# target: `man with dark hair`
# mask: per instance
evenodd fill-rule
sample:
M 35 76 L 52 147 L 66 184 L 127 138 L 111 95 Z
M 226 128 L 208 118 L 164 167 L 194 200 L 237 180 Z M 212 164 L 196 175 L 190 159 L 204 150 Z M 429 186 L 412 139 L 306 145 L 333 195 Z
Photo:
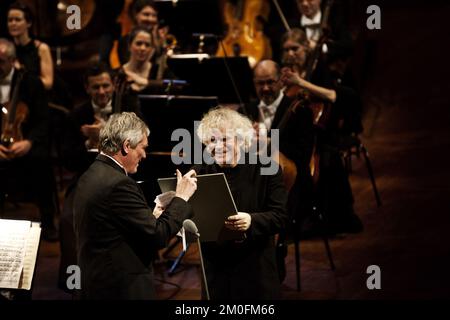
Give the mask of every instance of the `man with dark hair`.
M 68 117 L 67 127 L 65 133 L 65 142 L 63 148 L 64 159 L 66 167 L 71 171 L 75 172 L 79 175 L 86 170 L 95 158 L 89 151 L 97 149 L 98 139 L 99 133 L 101 128 L 113 112 L 113 107 L 115 103 L 114 91 L 115 91 L 114 81 L 109 69 L 105 64 L 99 63 L 93 63 L 87 70 L 84 76 L 84 82 L 85 88 L 90 100 L 72 110 Z M 121 111 L 131 111 L 140 115 L 139 105 L 135 103 L 123 103 L 128 102 L 123 95 L 120 104 L 123 106 Z

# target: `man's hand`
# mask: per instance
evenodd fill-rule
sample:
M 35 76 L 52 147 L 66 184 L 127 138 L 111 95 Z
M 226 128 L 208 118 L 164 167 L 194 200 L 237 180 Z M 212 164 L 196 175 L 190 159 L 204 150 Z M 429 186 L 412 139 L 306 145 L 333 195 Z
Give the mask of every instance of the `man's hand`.
M 30 150 L 32 146 L 32 142 L 29 140 L 21 140 L 23 141 L 14 142 L 9 149 L 11 154 L 11 156 L 12 158 L 21 157 L 25 156 Z
M 248 230 L 251 224 L 251 215 L 247 213 L 243 212 L 238 212 L 238 214 L 231 216 L 225 221 L 225 225 L 228 229 L 236 231 L 244 231 Z
M 162 214 L 165 209 L 165 208 L 159 205 L 156 205 L 153 211 L 153 214 L 156 219 L 158 219 L 161 214 Z
M 195 170 L 191 170 L 183 176 L 182 176 L 180 171 L 177 168 L 176 172 L 177 176 L 177 181 L 176 192 L 175 196 L 179 197 L 186 201 L 188 201 L 192 195 L 193 195 L 197 188 L 197 181 L 196 174 Z
M 95 123 L 90 125 L 88 124 L 82 125 L 80 131 L 81 129 L 82 134 L 90 140 L 93 141 L 97 141 L 98 143 L 99 138 L 99 134 L 101 129 L 103 126 L 103 124 L 99 122 L 97 122 Z

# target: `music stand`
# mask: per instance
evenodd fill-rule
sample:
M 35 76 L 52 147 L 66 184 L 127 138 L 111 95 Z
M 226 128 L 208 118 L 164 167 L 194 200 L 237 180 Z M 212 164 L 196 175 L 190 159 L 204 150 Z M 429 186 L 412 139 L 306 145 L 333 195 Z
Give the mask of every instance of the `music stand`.
M 226 58 L 218 57 L 213 57 L 204 59 L 188 58 L 169 58 L 167 62 L 170 69 L 176 76 L 182 79 L 186 79 L 191 85 L 192 93 L 196 95 L 217 96 L 220 103 L 231 103 L 235 104 L 246 103 L 250 101 L 251 97 L 255 95 L 252 70 L 246 57 L 230 57 Z M 237 93 L 230 78 L 230 72 L 236 85 Z

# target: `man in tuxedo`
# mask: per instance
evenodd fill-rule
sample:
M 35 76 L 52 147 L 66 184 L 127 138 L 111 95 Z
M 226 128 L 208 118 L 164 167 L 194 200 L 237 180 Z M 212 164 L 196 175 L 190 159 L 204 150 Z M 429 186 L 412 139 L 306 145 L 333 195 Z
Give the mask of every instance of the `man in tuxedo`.
M 165 247 L 169 241 L 180 229 L 184 220 L 192 216 L 192 210 L 187 202 L 196 190 L 197 183 L 193 169 L 183 177 L 177 170 L 178 181 L 174 198 L 161 215 L 152 212 L 147 203 L 141 190 L 133 179 L 127 175 L 136 173 L 140 161 L 145 159 L 149 130 L 145 123 L 133 113 L 125 112 L 112 115 L 101 130 L 99 140 L 100 153 L 94 162 L 77 182 L 74 201 L 74 222 L 78 255 L 78 264 L 81 270 L 81 299 L 155 299 L 152 263 L 156 250 Z
M 330 58 L 334 59 L 338 57 L 349 57 L 351 54 L 353 45 L 350 33 L 346 25 L 342 8 L 338 5 L 333 5 L 330 10 L 330 16 L 326 27 L 329 28 L 328 41 L 322 49 Z M 314 48 L 320 37 L 319 29 L 324 15 L 324 12 L 321 0 L 297 0 L 297 5 L 300 15 L 299 22 L 293 25 L 302 28 L 306 33 L 311 48 Z M 326 0 L 324 4 L 326 6 Z
M 29 113 L 21 126 L 23 139 L 16 141 L 3 141 L 0 147 L 1 193 L 15 194 L 19 191 L 31 196 L 38 206 L 41 215 L 42 233 L 44 239 L 52 241 L 57 240 L 58 235 L 53 221 L 56 209 L 55 200 L 55 184 L 49 158 L 48 123 L 48 113 L 47 102 L 43 85 L 40 79 L 27 72 L 15 68 L 16 53 L 14 44 L 5 39 L 0 39 L 0 100 L 2 111 L 2 120 L 13 110 L 7 106 L 11 101 L 14 91 L 18 85 L 18 102 L 24 104 Z
M 263 60 L 256 65 L 254 69 L 254 83 L 258 100 L 250 103 L 242 110 L 259 128 L 264 128 L 268 130 L 275 129 L 280 129 L 280 151 L 290 159 L 294 161 L 298 167 L 304 168 L 308 166 L 313 144 L 313 136 L 312 115 L 310 109 L 299 107 L 294 110 L 286 117 L 284 117 L 292 103 L 293 99 L 285 95 L 283 91 L 283 84 L 281 80 L 281 73 L 279 65 L 275 62 L 271 60 Z

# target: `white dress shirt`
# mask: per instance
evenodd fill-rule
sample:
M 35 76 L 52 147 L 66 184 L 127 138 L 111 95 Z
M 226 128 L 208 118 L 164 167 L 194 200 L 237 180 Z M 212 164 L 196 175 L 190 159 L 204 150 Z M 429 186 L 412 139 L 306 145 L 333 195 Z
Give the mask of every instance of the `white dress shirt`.
M 265 125 L 266 129 L 270 130 L 276 111 L 284 96 L 283 92 L 281 90 L 279 95 L 272 104 L 268 105 L 267 105 L 261 100 L 258 106 L 259 114 L 259 123 Z
M 300 20 L 300 24 L 306 31 L 307 38 L 310 42 L 311 40 L 316 42 L 319 40 L 320 36 L 319 30 L 321 22 L 322 16 L 321 10 L 319 9 L 312 19 L 309 18 L 304 15 L 303 14 Z M 328 48 L 326 44 L 324 43 L 322 47 L 322 51 L 323 53 L 327 53 L 328 52 Z M 312 26 L 313 27 L 308 27 L 308 26 Z
M 14 68 L 12 68 L 10 72 L 4 79 L 0 80 L 0 103 L 3 104 L 7 103 L 9 101 L 10 97 L 10 93 L 12 80 L 14 72 Z

